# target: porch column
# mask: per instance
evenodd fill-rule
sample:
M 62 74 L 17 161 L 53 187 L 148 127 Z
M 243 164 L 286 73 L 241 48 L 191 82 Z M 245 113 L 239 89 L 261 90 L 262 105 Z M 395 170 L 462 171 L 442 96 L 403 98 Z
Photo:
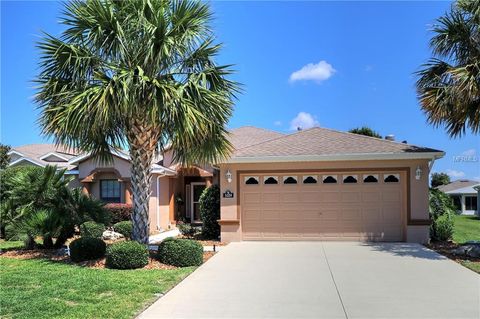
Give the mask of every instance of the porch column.
M 461 197 L 461 214 L 464 214 L 465 213 L 466 205 L 465 199 L 465 195 L 462 194 Z
M 205 177 L 205 183 L 207 188 L 211 186 L 212 186 L 212 177 Z
M 129 181 L 125 181 L 124 183 L 123 181 L 124 187 L 124 191 L 125 203 L 128 204 L 132 204 L 131 188 L 130 188 L 131 186 Z
M 175 184 L 174 186 L 175 181 L 173 178 L 169 178 L 169 197 L 170 195 L 169 202 L 169 219 L 170 223 L 174 224 L 176 222 L 175 217 Z
M 90 195 L 91 191 L 90 189 L 91 187 L 91 183 L 84 182 L 80 183 L 82 184 L 82 193 L 86 195 Z

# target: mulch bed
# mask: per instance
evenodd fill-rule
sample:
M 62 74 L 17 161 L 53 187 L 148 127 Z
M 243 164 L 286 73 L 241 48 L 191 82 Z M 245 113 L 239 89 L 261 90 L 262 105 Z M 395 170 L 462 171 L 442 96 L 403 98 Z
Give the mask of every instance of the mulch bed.
M 203 246 L 225 246 L 229 243 L 222 242 L 218 240 L 204 240 L 200 237 L 199 236 L 195 236 L 194 238 L 187 237 L 182 235 L 180 235 L 176 237 L 178 238 L 185 239 L 192 239 L 198 242 Z
M 474 258 L 463 255 L 456 255 L 450 252 L 453 250 L 461 246 L 453 242 L 431 242 L 430 244 L 426 244 L 425 246 L 439 253 L 444 256 L 457 262 L 463 261 L 480 262 L 480 258 Z
M 59 256 L 56 250 L 38 249 L 33 250 L 12 250 L 3 252 L 0 256 L 5 257 L 17 259 L 45 259 L 51 261 L 74 265 L 91 268 L 102 269 L 106 268 L 105 263 L 105 258 L 81 262 L 72 262 L 68 256 Z M 141 269 L 176 269 L 177 267 L 169 265 L 164 264 L 153 258 L 154 254 L 150 254 L 149 263 Z M 212 252 L 204 252 L 203 259 L 205 263 L 210 258 L 216 253 Z

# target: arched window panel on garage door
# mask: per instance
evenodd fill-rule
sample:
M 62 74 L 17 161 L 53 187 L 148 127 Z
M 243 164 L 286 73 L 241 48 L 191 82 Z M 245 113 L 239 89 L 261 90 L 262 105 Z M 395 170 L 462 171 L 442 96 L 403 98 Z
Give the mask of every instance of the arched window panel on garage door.
M 363 182 L 366 183 L 378 183 L 378 174 L 367 174 L 363 175 Z
M 283 183 L 286 184 L 297 184 L 297 176 L 284 176 L 283 179 Z
M 264 184 L 267 185 L 271 185 L 278 184 L 278 176 L 264 176 Z
M 316 184 L 318 182 L 317 177 L 316 175 L 306 175 L 308 176 L 303 176 L 303 184 Z
M 357 175 L 343 175 L 343 182 L 344 184 L 348 184 L 357 183 L 358 177 Z
M 246 185 L 255 185 L 259 184 L 259 177 L 257 176 L 246 176 L 244 179 Z
M 400 174 L 384 174 L 384 182 L 387 183 L 398 183 L 400 180 Z
M 323 183 L 328 184 L 333 184 L 337 183 L 337 175 L 324 175 L 323 178 Z

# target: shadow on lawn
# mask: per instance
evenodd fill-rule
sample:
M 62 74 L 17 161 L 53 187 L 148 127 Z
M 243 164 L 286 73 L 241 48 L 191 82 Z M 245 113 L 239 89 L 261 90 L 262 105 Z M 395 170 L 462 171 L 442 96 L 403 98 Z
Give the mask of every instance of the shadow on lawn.
M 391 254 L 395 256 L 406 257 L 410 257 L 426 259 L 431 260 L 444 260 L 448 258 L 431 250 L 426 247 L 419 244 L 407 243 L 381 243 L 369 242 L 367 243 L 363 243 L 362 245 L 370 247 L 372 250 Z

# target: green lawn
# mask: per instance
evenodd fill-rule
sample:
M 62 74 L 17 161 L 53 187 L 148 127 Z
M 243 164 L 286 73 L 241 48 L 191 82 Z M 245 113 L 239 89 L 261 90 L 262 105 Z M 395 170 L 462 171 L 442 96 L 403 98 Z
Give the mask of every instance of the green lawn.
M 10 241 L 0 240 L 0 249 L 4 250 L 19 249 L 23 248 L 24 246 L 24 245 L 23 241 Z
M 480 219 L 476 216 L 456 215 L 455 218 L 454 232 L 453 239 L 456 243 L 461 244 L 467 241 L 471 240 L 475 240 L 480 241 Z
M 23 260 L 7 258 L 0 258 L 0 318 L 132 318 L 139 311 L 154 299 L 156 294 L 165 292 L 193 271 L 194 267 L 171 270 L 116 270 L 87 268 L 42 260 Z

